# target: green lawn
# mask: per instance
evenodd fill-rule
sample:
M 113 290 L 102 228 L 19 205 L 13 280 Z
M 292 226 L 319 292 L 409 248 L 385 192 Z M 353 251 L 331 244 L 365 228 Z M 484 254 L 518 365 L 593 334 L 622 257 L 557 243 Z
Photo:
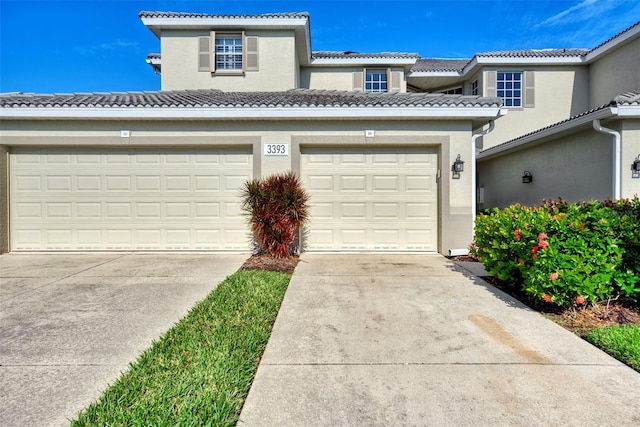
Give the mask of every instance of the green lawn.
M 598 328 L 592 330 L 586 333 L 585 339 L 624 363 L 630 366 L 640 372 L 640 325 L 634 324 L 633 325 L 617 326 Z
M 78 418 L 72 421 L 72 426 L 156 426 L 199 425 L 234 426 L 246 397 L 290 279 L 290 275 L 266 271 L 251 270 L 237 272 L 230 276 L 164 335 L 139 357 L 119 379 L 107 389 L 99 400 L 78 414 Z

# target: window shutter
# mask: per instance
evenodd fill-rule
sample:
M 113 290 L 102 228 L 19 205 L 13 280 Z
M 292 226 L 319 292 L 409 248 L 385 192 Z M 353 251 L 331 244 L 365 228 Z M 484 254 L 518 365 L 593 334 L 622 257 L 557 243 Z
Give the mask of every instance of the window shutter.
M 254 36 L 245 36 L 245 71 L 258 71 L 258 37 Z
M 353 75 L 353 90 L 356 91 L 363 91 L 364 89 L 364 72 L 354 72 Z
M 395 71 L 391 71 L 387 73 L 389 85 L 388 86 L 388 92 L 401 92 L 401 87 L 403 76 L 403 72 Z
M 534 74 L 534 71 L 524 71 L 523 74 L 524 85 L 523 100 L 523 107 L 530 108 L 535 106 Z
M 496 97 L 497 92 L 496 90 L 496 86 L 497 72 L 495 71 L 487 71 L 486 74 L 486 84 L 487 86 L 485 92 L 485 96 L 490 97 Z
M 215 43 L 215 33 L 211 32 L 211 37 L 198 37 L 198 72 L 209 72 L 213 71 L 214 67 L 213 58 L 213 46 Z

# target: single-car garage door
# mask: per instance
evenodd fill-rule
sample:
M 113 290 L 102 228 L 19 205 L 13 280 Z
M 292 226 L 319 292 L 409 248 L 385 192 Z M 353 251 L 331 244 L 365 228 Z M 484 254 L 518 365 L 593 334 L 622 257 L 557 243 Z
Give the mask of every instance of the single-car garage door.
M 304 186 L 310 194 L 311 216 L 305 241 L 307 251 L 418 251 L 429 252 L 437 250 L 437 153 L 435 148 L 327 148 L 303 148 L 301 159 L 301 173 Z
M 11 245 L 13 251 L 31 250 L 247 250 L 250 242 L 248 228 L 240 210 L 240 190 L 244 181 L 252 176 L 252 155 L 249 148 L 130 149 L 109 148 L 93 149 L 50 149 L 16 148 L 11 153 L 10 201 Z

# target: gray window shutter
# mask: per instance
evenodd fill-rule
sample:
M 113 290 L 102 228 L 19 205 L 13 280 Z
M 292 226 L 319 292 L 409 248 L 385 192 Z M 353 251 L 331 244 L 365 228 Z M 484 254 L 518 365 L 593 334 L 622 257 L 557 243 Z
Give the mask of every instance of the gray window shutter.
M 353 90 L 356 91 L 363 91 L 364 89 L 364 72 L 354 72 L 353 75 Z
M 213 71 L 214 67 L 213 54 L 213 46 L 215 43 L 215 33 L 211 32 L 211 37 L 198 37 L 198 72 L 209 72 Z
M 535 81 L 534 71 L 524 71 L 523 74 L 524 85 L 523 100 L 523 107 L 530 108 L 535 107 L 535 100 L 534 79 Z
M 388 77 L 389 84 L 388 87 L 388 92 L 400 92 L 402 87 L 403 72 L 395 71 L 391 71 L 387 73 Z
M 486 74 L 486 84 L 487 86 L 485 92 L 485 96 L 488 97 L 496 97 L 497 92 L 496 90 L 496 86 L 497 72 L 495 71 L 487 71 Z
M 258 71 L 258 37 L 254 36 L 245 36 L 245 71 Z

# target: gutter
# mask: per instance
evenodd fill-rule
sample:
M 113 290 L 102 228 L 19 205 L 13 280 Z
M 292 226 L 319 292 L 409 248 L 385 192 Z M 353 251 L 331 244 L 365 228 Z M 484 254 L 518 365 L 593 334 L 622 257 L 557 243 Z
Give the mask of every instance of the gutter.
M 621 136 L 619 132 L 602 126 L 599 119 L 593 119 L 593 128 L 598 132 L 611 135 L 614 137 L 614 149 L 615 153 L 614 157 L 613 178 L 613 191 L 614 199 L 618 200 L 621 196 Z
M 487 134 L 493 131 L 495 126 L 494 120 L 489 120 L 489 127 L 479 133 L 472 135 L 471 143 L 472 147 L 472 161 L 471 163 L 472 169 L 471 173 L 472 177 L 472 216 L 474 227 L 475 227 L 476 214 L 477 206 L 477 185 L 476 168 L 477 170 L 476 159 L 477 156 L 476 151 L 476 142 L 478 138 Z

